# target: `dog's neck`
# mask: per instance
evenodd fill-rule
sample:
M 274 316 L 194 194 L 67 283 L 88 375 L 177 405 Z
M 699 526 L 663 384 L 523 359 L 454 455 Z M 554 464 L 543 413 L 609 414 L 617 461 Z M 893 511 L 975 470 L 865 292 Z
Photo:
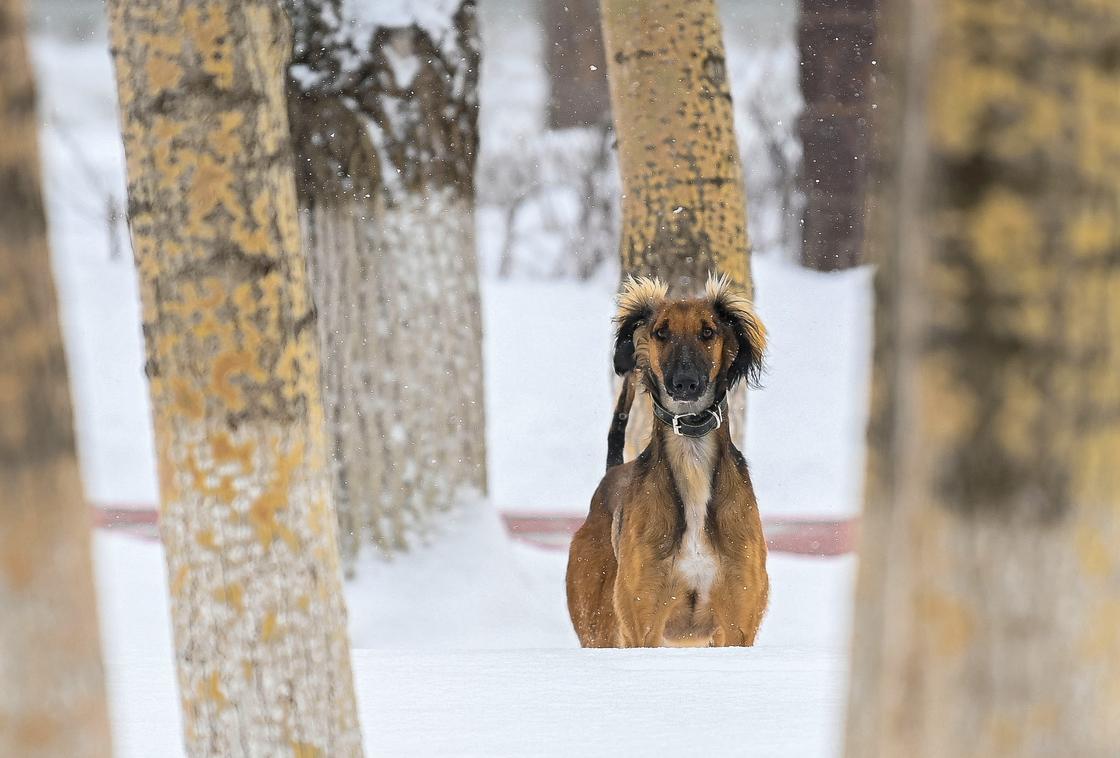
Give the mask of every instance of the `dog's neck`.
M 687 508 L 690 504 L 694 507 L 706 507 L 710 494 L 713 472 L 721 452 L 730 444 L 730 437 L 726 423 L 703 436 L 691 437 L 676 434 L 668 424 L 654 419 L 652 442 L 668 462 L 678 489 Z
M 713 433 L 702 437 L 688 437 L 669 434 L 664 438 L 664 450 L 682 496 L 688 502 L 687 490 L 697 491 L 710 484 L 720 446 L 717 435 Z M 708 498 L 701 498 L 706 503 Z

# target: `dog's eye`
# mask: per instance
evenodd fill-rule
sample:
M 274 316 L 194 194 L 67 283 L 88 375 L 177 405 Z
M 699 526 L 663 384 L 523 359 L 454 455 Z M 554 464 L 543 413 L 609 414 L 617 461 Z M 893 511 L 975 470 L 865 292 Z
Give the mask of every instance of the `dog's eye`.
M 709 327 L 704 327 L 701 332 L 701 338 L 704 340 L 709 340 L 713 337 L 715 333 L 713 329 Z
M 662 326 L 653 333 L 655 337 L 660 340 L 667 340 L 669 337 L 669 330 L 667 326 Z

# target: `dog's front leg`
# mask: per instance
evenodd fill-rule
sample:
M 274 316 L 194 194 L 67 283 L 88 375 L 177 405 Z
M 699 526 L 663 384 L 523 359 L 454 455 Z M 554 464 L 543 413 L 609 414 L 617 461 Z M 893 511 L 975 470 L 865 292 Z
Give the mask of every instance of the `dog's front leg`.
M 626 590 L 617 586 L 616 591 L 616 611 L 619 621 L 619 639 L 621 647 L 659 647 L 663 645 L 663 633 L 666 615 L 664 610 L 665 604 L 647 592 L 640 590 Z
M 733 566 L 725 569 L 721 580 L 712 590 L 712 606 L 717 622 L 717 629 L 713 637 L 713 646 L 750 646 L 754 644 L 755 638 L 768 601 L 768 579 L 763 566 Z
M 628 550 L 620 546 L 619 572 L 616 579 L 614 599 L 616 615 L 618 619 L 620 643 L 621 647 L 658 647 L 664 645 L 663 633 L 670 607 L 668 595 L 669 579 L 668 563 L 638 548 Z

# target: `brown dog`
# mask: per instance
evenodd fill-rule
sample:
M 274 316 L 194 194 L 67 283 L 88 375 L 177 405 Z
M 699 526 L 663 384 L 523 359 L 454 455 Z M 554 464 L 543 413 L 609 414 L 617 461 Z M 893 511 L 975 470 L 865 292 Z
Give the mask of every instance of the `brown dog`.
M 726 420 L 726 394 L 739 380 L 759 378 L 766 333 L 747 298 L 731 288 L 727 279 L 709 279 L 704 298 L 669 301 L 666 286 L 656 279 L 629 279 L 620 295 L 614 361 L 616 373 L 626 376 L 608 442 L 608 470 L 593 497 L 588 518 L 572 540 L 567 571 L 567 596 L 571 619 L 583 647 L 715 646 L 752 645 L 767 604 L 766 546 L 746 462 L 732 442 Z M 648 446 L 636 460 L 622 464 L 622 441 L 637 382 L 641 384 L 654 402 L 653 432 Z

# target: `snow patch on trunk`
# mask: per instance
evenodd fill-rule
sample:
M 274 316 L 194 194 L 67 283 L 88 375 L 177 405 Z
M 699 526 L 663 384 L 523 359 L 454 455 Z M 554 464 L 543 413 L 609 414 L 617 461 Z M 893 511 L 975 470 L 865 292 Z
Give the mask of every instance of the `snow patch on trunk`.
M 373 37 L 380 28 L 417 25 L 435 39 L 442 37 L 451 27 L 451 19 L 461 4 L 460 0 L 343 0 L 342 11 L 344 22 L 352 25 L 355 44 L 361 50 L 368 50 Z

